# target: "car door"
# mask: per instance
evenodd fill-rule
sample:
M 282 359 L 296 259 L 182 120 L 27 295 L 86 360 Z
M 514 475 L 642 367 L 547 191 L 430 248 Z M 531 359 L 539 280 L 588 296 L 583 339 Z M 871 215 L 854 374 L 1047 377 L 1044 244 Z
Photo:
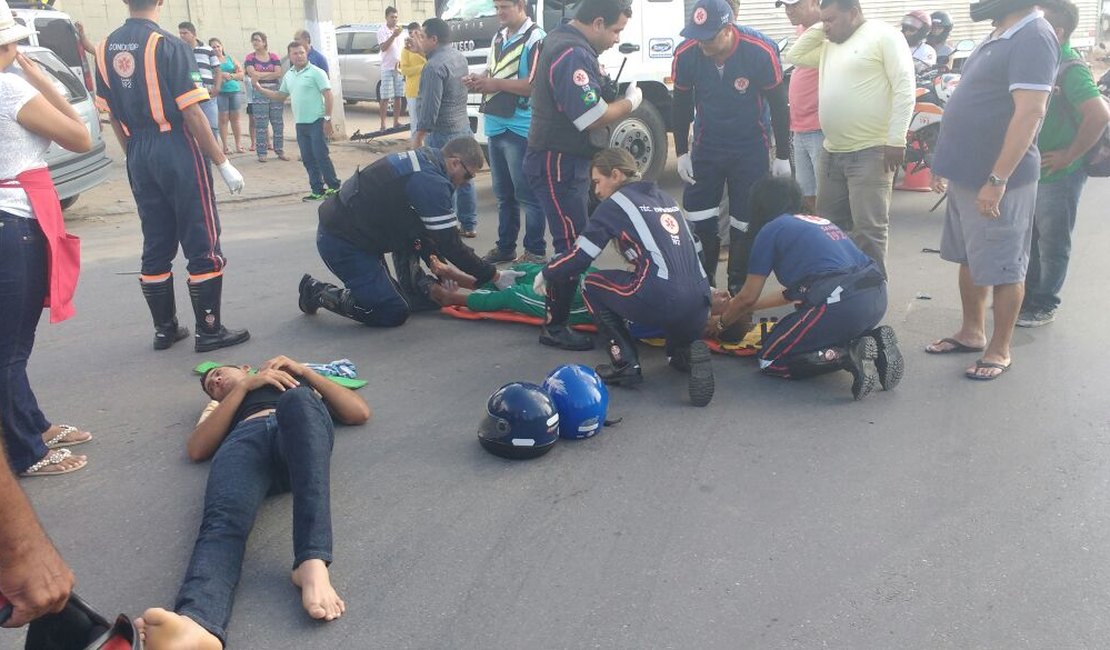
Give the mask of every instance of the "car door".
M 351 33 L 351 40 L 347 57 L 348 65 L 343 69 L 345 93 L 352 99 L 367 100 L 376 100 L 378 96 L 377 89 L 380 73 L 380 56 L 376 33 L 369 31 L 359 31 Z

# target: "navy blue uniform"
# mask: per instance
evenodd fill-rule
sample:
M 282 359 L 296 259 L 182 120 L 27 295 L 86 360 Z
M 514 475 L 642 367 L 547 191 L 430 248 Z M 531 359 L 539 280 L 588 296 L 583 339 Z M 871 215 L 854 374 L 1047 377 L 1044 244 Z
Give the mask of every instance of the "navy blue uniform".
M 874 327 L 881 321 L 887 306 L 886 282 L 877 264 L 860 250 L 840 228 L 822 217 L 786 214 L 776 218 L 761 229 L 754 242 L 748 272 L 752 275 L 768 276 L 773 272 L 785 289 L 784 296 L 796 303 L 796 310 L 781 319 L 765 340 L 759 355 L 761 369 L 766 373 L 790 376 L 788 358 L 795 355 L 844 345 Z
M 127 136 L 127 171 L 141 221 L 144 238 L 141 273 L 143 282 L 157 282 L 168 279 L 179 243 L 186 257 L 191 281 L 201 281 L 221 274 L 226 262 L 219 247 L 220 224 L 216 208 L 209 163 L 184 125 L 183 110 L 210 97 L 203 85 L 192 49 L 176 36 L 159 28 L 157 24 L 146 19 L 130 18 L 99 46 L 97 54 L 97 105 L 109 112 Z
M 653 182 L 642 181 L 628 184 L 598 206 L 571 251 L 552 261 L 542 272 L 550 283 L 575 277 L 592 264 L 609 242 L 614 241 L 627 262 L 634 267 L 632 271 L 604 270 L 587 274 L 583 284 L 583 298 L 591 312 L 606 308 L 637 324 L 662 329 L 668 341 L 668 347 L 685 345 L 700 338 L 709 314 L 710 288 L 696 251 L 693 237 L 676 202 Z
M 683 205 L 698 237 L 706 247 L 705 268 L 711 279 L 715 273 L 719 243 L 717 224 L 723 192 L 728 189 L 732 245 L 729 264 L 729 287 L 741 285 L 752 240 L 747 235 L 748 224 L 747 207 L 750 187 L 769 173 L 769 154 L 772 137 L 769 105 L 764 94 L 782 84 L 782 69 L 776 44 L 760 32 L 743 26 L 730 25 L 734 32 L 734 48 L 721 69 L 699 49 L 697 40 L 688 40 L 679 46 L 674 56 L 672 73 L 676 94 L 692 93 L 694 113 L 693 140 L 689 147 L 696 184 L 684 186 Z M 685 133 L 676 138 L 676 149 L 685 154 Z
M 424 146 L 417 150 L 391 154 L 362 169 L 343 183 L 337 196 L 330 197 L 321 205 L 317 244 L 321 257 L 332 272 L 343 281 L 354 302 L 354 318 L 368 325 L 389 327 L 402 324 L 413 309 L 411 300 L 417 292 L 416 282 L 425 275 L 419 269 L 420 257 L 427 262 L 432 254 L 441 256 L 475 278 L 478 285 L 489 282 L 497 271 L 492 265 L 481 260 L 460 238 L 453 200 L 455 188 L 448 177 L 442 150 Z M 401 278 L 401 287 L 390 276 L 384 257 L 385 253 L 394 253 L 394 265 Z

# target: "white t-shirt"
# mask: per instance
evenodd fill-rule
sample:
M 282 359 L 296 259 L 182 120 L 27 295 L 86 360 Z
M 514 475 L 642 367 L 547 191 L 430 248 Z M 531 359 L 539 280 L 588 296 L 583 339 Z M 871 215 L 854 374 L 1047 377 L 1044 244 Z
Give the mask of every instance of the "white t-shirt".
M 929 44 L 922 42 L 915 48 L 910 51 L 914 60 L 915 70 L 919 73 L 926 71 L 936 66 L 937 62 L 937 54 L 934 48 Z
M 402 31 L 394 40 L 388 49 L 381 47 L 381 70 L 397 70 L 404 43 L 404 32 Z M 377 32 L 377 38 L 380 47 L 382 45 L 392 36 L 393 32 L 387 25 L 382 25 Z
M 24 78 L 10 69 L 0 72 L 0 180 L 11 180 L 24 171 L 46 167 L 45 154 L 52 141 L 28 130 L 17 122 L 17 115 L 24 105 L 39 94 Z M 21 188 L 0 188 L 0 210 L 20 217 L 34 218 L 28 197 Z

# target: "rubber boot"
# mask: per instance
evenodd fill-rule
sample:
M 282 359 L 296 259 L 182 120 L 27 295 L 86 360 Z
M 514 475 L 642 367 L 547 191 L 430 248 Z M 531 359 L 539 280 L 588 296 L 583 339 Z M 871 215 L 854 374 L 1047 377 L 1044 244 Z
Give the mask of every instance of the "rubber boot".
M 593 349 L 594 345 L 593 340 L 588 336 L 574 331 L 568 326 L 569 314 L 572 300 L 577 289 L 577 279 L 562 283 L 548 283 L 545 301 L 546 316 L 545 323 L 540 330 L 539 342 L 544 345 L 572 351 L 583 351 Z
M 237 330 L 230 330 L 222 325 L 220 315 L 223 275 L 195 283 L 189 282 L 189 291 L 196 319 L 195 352 L 205 352 L 236 345 L 246 341 L 251 337 L 247 329 Z
M 874 389 L 877 378 L 871 370 L 878 355 L 878 345 L 873 337 L 865 335 L 851 341 L 847 347 L 846 369 L 853 375 L 852 392 L 853 398 L 858 401 L 870 394 Z
M 598 375 L 607 385 L 620 386 L 631 386 L 642 382 L 642 373 L 637 350 L 623 318 L 605 307 L 601 307 L 593 314 L 600 334 L 608 340 L 608 351 L 611 363 L 598 365 L 595 369 Z
M 168 349 L 175 343 L 188 337 L 190 333 L 188 328 L 179 326 L 176 311 L 173 278 L 172 273 L 166 280 L 159 282 L 140 282 L 141 288 L 151 313 L 155 331 L 153 342 L 153 350 L 159 350 Z
M 328 283 L 316 281 L 315 297 L 316 305 L 341 316 L 365 323 L 369 313 L 359 308 L 353 299 L 350 290 Z
M 406 253 L 393 253 L 392 257 L 397 276 L 397 285 L 400 292 L 408 304 L 410 312 L 430 311 L 440 309 L 440 305 L 430 298 L 428 292 L 428 285 L 435 282 L 435 278 L 425 273 L 420 264 L 420 258 L 414 254 Z
M 710 219 L 705 222 L 696 222 L 694 228 L 695 233 L 701 244 L 702 249 L 700 253 L 702 265 L 711 286 L 716 287 L 715 276 L 718 264 L 721 245 L 720 238 L 716 231 L 718 221 Z M 697 226 L 702 223 L 711 223 L 713 228 Z
M 319 290 L 322 284 L 316 280 L 309 274 L 304 274 L 300 281 L 298 289 L 299 293 L 298 306 L 300 311 L 311 316 L 317 312 L 320 305 L 318 300 Z
M 899 384 L 904 374 L 904 360 L 899 348 L 895 331 L 891 327 L 883 325 L 866 333 L 876 341 L 878 350 L 875 362 L 880 384 L 883 390 L 891 390 Z
M 727 286 L 731 295 L 736 295 L 746 280 L 751 244 L 751 240 L 746 232 L 733 227 L 730 231 L 729 256 L 727 267 Z

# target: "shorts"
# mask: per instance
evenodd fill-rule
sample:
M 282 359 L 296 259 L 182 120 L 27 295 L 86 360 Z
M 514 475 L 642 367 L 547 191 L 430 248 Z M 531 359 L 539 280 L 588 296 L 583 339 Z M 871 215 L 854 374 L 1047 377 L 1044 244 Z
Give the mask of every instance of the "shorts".
M 795 172 L 795 177 L 803 192 L 803 196 L 810 197 L 815 197 L 817 192 L 817 168 L 824 139 L 823 131 L 817 131 L 799 132 L 793 133 L 792 137 Z
M 1001 217 L 989 220 L 979 212 L 976 202 L 979 189 L 949 183 L 946 216 L 941 243 L 941 258 L 951 262 L 968 265 L 973 284 L 982 287 L 1024 283 L 1028 265 L 1038 184 L 1034 182 L 1019 187 L 1007 188 L 1000 205 Z
M 237 112 L 241 110 L 242 96 L 239 92 L 233 93 L 219 93 L 217 96 L 218 109 L 220 113 Z
M 380 99 L 388 99 L 404 97 L 404 79 L 397 69 L 392 70 L 381 70 Z

